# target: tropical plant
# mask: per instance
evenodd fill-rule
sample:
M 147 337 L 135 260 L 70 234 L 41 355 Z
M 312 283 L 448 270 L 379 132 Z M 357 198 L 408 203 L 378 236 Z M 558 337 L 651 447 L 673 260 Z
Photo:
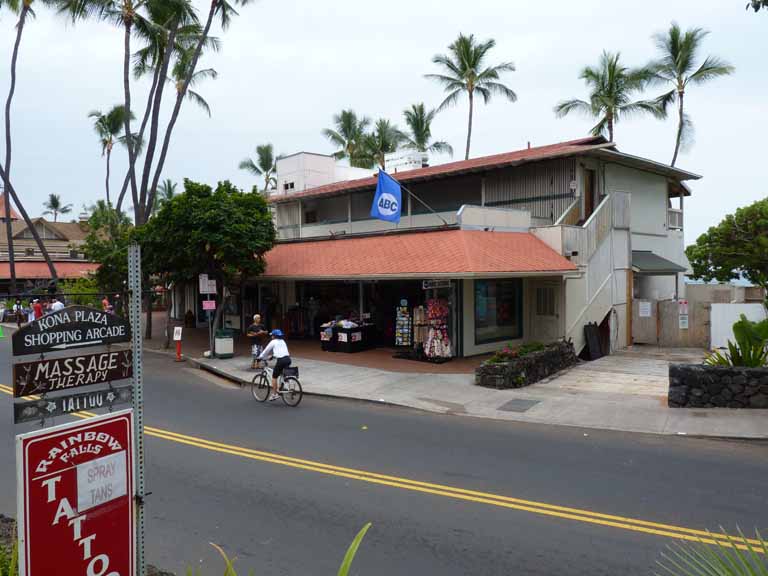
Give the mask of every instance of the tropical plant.
M 333 144 L 340 149 L 333 153 L 334 158 L 339 159 L 347 158 L 353 167 L 373 168 L 373 160 L 365 148 L 365 139 L 366 131 L 370 123 L 370 119 L 366 117 L 358 117 L 354 110 L 349 109 L 340 112 L 333 117 L 334 129 L 327 128 L 323 130 L 323 135 Z
M 757 12 L 764 8 L 768 10 L 768 0 L 751 0 L 747 3 L 746 8 L 748 9 L 752 8 L 756 12 Z
M 155 212 L 160 209 L 176 195 L 177 184 L 170 179 L 165 179 L 158 188 L 153 209 Z
M 277 168 L 272 143 L 260 145 L 256 146 L 257 161 L 249 157 L 245 158 L 239 163 L 238 168 L 246 171 L 255 176 L 262 176 L 264 179 L 264 184 L 263 193 L 266 194 L 268 190 L 275 188 L 277 182 L 276 177 Z
M 190 88 L 194 86 L 203 80 L 208 79 L 216 79 L 218 74 L 214 68 L 207 68 L 194 71 L 190 74 L 190 70 L 191 60 L 194 54 L 193 47 L 178 48 L 175 62 L 171 72 L 171 77 L 167 80 L 172 83 L 175 87 L 177 95 L 181 94 L 185 84 L 186 78 L 191 77 L 186 94 L 186 96 L 204 110 L 210 118 L 211 112 L 210 107 L 205 99 L 197 92 Z
M 386 169 L 385 162 L 385 156 L 390 153 L 395 152 L 404 138 L 403 133 L 394 125 L 389 120 L 383 119 L 379 119 L 375 124 L 372 132 L 364 136 L 364 143 L 365 155 L 372 158 L 381 168 L 382 170 Z
M 125 109 L 123 105 L 116 105 L 110 111 L 105 114 L 100 111 L 93 111 L 88 114 L 89 118 L 94 118 L 94 129 L 99 139 L 102 150 L 102 156 L 106 156 L 106 175 L 105 179 L 106 199 L 107 204 L 111 203 L 110 198 L 110 163 L 112 151 L 115 141 L 120 139 L 120 136 L 124 129 L 125 125 L 124 119 Z
M 746 538 L 739 529 L 739 536 L 729 535 L 723 529 L 723 536 L 718 535 L 710 539 L 702 539 L 692 544 L 674 544 L 668 547 L 667 552 L 661 552 L 661 560 L 656 562 L 662 571 L 660 575 L 679 576 L 768 576 L 768 541 L 764 540 L 757 529 L 755 539 Z
M 659 55 L 658 59 L 650 64 L 654 82 L 671 85 L 671 89 L 657 98 L 657 103 L 665 111 L 673 104 L 677 103 L 677 127 L 674 152 L 671 163 L 674 167 L 681 149 L 691 143 L 693 126 L 690 118 L 684 111 L 684 99 L 689 86 L 703 84 L 713 79 L 733 73 L 734 67 L 716 56 L 707 56 L 701 64 L 697 66 L 702 42 L 709 32 L 701 28 L 691 28 L 683 32 L 677 23 L 673 22 L 668 31 L 654 36 Z
M 96 295 L 99 291 L 98 281 L 92 277 L 83 277 L 81 278 L 64 280 L 58 285 L 61 292 L 67 294 L 68 303 L 85 306 L 100 307 L 101 296 Z
M 644 89 L 654 75 L 648 68 L 629 69 L 620 63 L 620 53 L 611 53 L 604 50 L 597 67 L 586 66 L 581 72 L 579 77 L 584 80 L 589 90 L 589 101 L 578 99 L 563 100 L 554 109 L 557 117 L 563 117 L 573 112 L 579 112 L 597 119 L 598 123 L 590 130 L 593 135 L 606 135 L 610 141 L 614 141 L 614 127 L 622 118 L 640 114 L 650 114 L 657 118 L 665 117 L 664 107 L 655 101 L 640 100 L 632 101 L 633 96 Z
M 768 365 L 768 319 L 758 322 L 753 322 L 747 319 L 742 313 L 739 320 L 733 324 L 732 328 L 736 342 L 728 341 L 728 352 L 713 351 L 705 359 L 705 364 L 715 366 L 763 367 Z
M 431 124 L 436 114 L 435 110 L 426 111 L 424 103 L 412 104 L 410 109 L 404 110 L 405 121 L 408 127 L 408 132 L 404 133 L 403 147 L 421 152 L 446 153 L 453 156 L 453 149 L 446 141 L 432 141 Z
M 0 576 L 17 576 L 18 572 L 18 547 L 15 542 L 9 551 L 3 544 L 0 544 Z
M 464 92 L 468 95 L 469 110 L 465 159 L 469 158 L 472 130 L 474 99 L 476 91 L 487 105 L 493 95 L 501 96 L 514 103 L 517 99 L 515 92 L 500 81 L 501 74 L 516 70 L 513 62 L 505 62 L 491 66 L 485 66 L 489 51 L 496 46 L 495 40 L 491 39 L 481 42 L 476 41 L 473 33 L 468 36 L 461 34 L 448 48 L 449 53 L 432 57 L 432 62 L 441 67 L 442 73 L 425 75 L 425 77 L 434 80 L 443 85 L 448 94 L 436 110 L 439 112 L 456 103 Z
M 56 222 L 59 214 L 66 214 L 72 212 L 72 204 L 63 204 L 59 195 L 54 193 L 50 193 L 46 202 L 44 202 L 44 208 L 47 209 L 42 213 L 45 215 L 52 214 L 55 222 Z

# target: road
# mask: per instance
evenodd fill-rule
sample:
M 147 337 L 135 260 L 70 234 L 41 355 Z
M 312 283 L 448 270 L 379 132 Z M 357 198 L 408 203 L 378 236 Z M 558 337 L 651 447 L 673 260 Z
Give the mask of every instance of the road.
M 366 521 L 374 523 L 356 558 L 353 573 L 367 576 L 426 573 L 443 575 L 576 574 L 652 574 L 660 552 L 683 536 L 695 539 L 697 530 L 724 528 L 768 531 L 768 444 L 655 436 L 507 423 L 437 415 L 381 405 L 306 397 L 299 408 L 255 403 L 246 391 L 163 356 L 146 354 L 147 489 L 153 493 L 148 497 L 147 556 L 151 563 L 181 574 L 188 566 L 201 568 L 203 576 L 224 572 L 208 542 L 220 543 L 235 558 L 238 569 L 262 575 L 335 574 L 347 545 Z M 0 513 L 15 515 L 13 434 L 34 428 L 13 425 L 10 395 L 0 392 Z M 0 342 L 0 384 L 11 384 L 8 332 Z

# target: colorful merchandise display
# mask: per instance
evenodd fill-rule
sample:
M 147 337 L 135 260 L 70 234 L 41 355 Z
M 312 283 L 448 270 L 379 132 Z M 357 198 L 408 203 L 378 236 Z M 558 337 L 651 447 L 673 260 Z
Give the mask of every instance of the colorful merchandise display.
M 448 301 L 444 299 L 431 299 L 427 301 L 426 313 L 428 328 L 427 338 L 424 347 L 424 353 L 427 358 L 431 359 L 450 358 L 452 355 L 450 338 L 448 332 L 448 320 L 450 312 Z
M 396 308 L 395 335 L 395 345 L 399 347 L 410 347 L 413 343 L 413 336 L 411 320 L 410 309 L 405 301 L 401 301 L 401 305 Z

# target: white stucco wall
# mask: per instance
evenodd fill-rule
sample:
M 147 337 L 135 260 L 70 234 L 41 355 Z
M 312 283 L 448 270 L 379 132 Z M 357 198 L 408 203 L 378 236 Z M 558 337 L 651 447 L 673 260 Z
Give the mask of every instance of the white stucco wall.
M 613 164 L 606 164 L 605 169 L 605 182 L 608 193 L 617 192 L 623 192 L 631 194 L 631 224 L 633 233 L 667 235 L 667 182 L 665 177 Z
M 632 233 L 632 250 L 648 250 L 685 268 L 691 273 L 690 264 L 685 254 L 685 246 L 682 230 L 671 230 L 668 234 L 661 236 Z M 648 277 L 636 277 L 641 296 L 650 299 L 670 299 L 675 297 L 675 277 L 670 276 Z M 685 282 L 684 274 L 680 273 L 677 278 L 678 298 L 685 298 Z

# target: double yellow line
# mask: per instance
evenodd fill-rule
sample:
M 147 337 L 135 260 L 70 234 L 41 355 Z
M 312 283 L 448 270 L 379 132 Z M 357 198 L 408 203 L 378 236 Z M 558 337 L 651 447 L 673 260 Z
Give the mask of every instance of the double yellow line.
M 222 443 L 148 426 L 144 428 L 146 435 L 211 451 L 318 473 L 406 490 L 522 511 L 545 516 L 677 539 L 745 548 L 743 544 L 734 542 L 736 537 L 725 534 L 620 516 L 510 497 L 503 495 L 426 482 L 327 464 L 321 462 L 296 458 L 235 445 Z M 81 412 L 73 415 L 82 418 L 96 416 L 89 412 Z M 12 395 L 12 389 L 0 384 L 0 391 Z M 760 541 L 747 538 L 748 543 L 760 548 Z M 737 542 L 744 542 L 739 537 Z

